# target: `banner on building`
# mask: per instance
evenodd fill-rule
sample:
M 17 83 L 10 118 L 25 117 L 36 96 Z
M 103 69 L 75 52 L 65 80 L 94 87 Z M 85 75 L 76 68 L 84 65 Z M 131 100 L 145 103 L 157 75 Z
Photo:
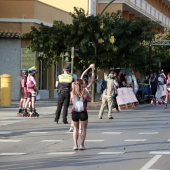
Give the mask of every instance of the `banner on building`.
M 35 62 L 36 52 L 34 52 L 30 49 L 26 48 L 21 48 L 21 70 L 31 68 L 29 67 L 35 66 Z

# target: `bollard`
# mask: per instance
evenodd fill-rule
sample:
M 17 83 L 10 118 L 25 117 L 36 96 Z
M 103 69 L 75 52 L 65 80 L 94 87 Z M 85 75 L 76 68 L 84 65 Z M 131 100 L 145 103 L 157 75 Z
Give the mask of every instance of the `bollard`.
M 12 76 L 8 74 L 4 74 L 0 76 L 1 80 L 0 83 L 1 81 L 1 86 L 0 84 L 1 90 L 1 106 L 10 106 L 11 104 L 11 89 L 12 85 L 11 87 L 12 81 Z

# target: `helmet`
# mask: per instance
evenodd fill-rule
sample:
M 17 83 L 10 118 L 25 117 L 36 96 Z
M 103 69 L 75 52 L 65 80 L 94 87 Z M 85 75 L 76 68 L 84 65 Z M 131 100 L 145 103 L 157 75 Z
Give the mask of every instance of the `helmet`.
M 38 68 L 34 66 L 30 68 L 29 69 L 29 70 L 33 70 L 36 71 L 37 69 Z
M 29 68 L 28 73 L 33 73 L 35 71 L 31 69 L 30 70 Z
M 30 68 L 28 70 L 29 73 L 37 73 L 37 67 L 34 66 Z
M 23 75 L 27 75 L 28 71 L 29 70 L 23 69 L 25 70 L 22 70 Z

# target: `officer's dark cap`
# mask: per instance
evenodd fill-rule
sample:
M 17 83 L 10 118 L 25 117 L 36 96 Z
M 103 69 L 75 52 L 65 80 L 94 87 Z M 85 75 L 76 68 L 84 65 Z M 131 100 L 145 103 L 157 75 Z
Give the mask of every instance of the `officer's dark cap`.
M 70 68 L 67 64 L 66 67 L 65 65 L 63 69 L 67 71 L 71 69 Z

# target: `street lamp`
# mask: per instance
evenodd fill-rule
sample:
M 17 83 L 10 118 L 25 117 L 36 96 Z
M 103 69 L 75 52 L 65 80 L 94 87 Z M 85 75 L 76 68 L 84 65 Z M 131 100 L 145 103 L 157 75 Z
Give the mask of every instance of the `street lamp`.
M 102 11 L 101 14 L 102 15 L 106 9 L 111 3 L 115 1 L 116 0 L 111 0 Z

